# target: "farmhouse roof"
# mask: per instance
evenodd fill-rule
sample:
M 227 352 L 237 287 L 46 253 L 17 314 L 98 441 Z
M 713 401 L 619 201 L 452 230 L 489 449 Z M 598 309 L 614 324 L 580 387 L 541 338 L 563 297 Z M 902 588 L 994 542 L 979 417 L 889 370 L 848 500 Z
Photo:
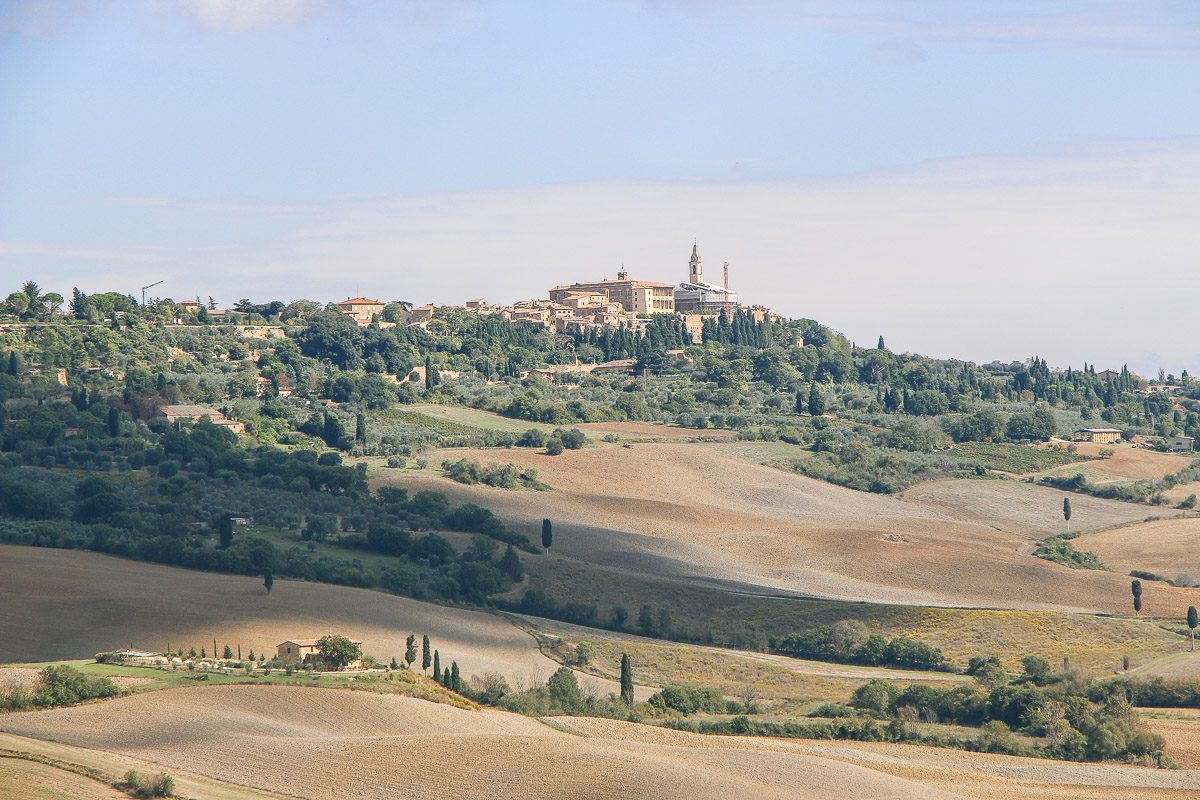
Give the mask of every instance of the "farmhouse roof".
M 1081 432 L 1096 433 L 1121 433 L 1121 429 L 1109 428 L 1085 428 L 1080 430 Z
M 336 303 L 337 306 L 350 305 L 370 304 L 381 305 L 385 305 L 384 303 L 378 300 L 367 299 L 363 297 L 349 299 Z
M 164 405 L 159 408 L 162 414 L 170 416 L 212 416 L 219 417 L 223 416 L 220 412 L 197 405 Z

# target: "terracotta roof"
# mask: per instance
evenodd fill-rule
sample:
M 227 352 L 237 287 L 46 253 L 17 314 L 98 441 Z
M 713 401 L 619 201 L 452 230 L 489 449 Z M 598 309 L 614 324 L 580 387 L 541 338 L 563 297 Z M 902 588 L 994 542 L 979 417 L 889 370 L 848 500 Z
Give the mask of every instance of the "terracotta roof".
M 317 646 L 320 640 L 315 638 L 308 639 L 288 640 L 280 644 L 287 644 L 289 643 L 304 647 L 313 647 Z M 350 641 L 355 644 L 362 644 L 362 641 L 350 639 Z
M 353 299 L 348 299 L 335 304 L 339 306 L 348 305 L 370 304 L 379 305 L 386 305 L 381 301 L 360 297 Z

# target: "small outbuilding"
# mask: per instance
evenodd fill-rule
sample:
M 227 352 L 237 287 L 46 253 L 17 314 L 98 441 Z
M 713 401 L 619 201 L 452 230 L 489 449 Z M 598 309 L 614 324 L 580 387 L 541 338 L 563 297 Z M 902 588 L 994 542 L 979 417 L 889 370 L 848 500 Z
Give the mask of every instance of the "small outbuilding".
M 1192 451 L 1194 448 L 1194 438 L 1187 436 L 1170 436 L 1165 438 L 1165 443 L 1168 449 L 1172 451 Z

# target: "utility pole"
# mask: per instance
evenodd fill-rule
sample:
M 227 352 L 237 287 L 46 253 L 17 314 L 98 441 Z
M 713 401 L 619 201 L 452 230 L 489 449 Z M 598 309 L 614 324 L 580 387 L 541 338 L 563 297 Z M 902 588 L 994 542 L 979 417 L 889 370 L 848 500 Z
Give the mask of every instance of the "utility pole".
M 143 286 L 141 290 L 142 296 L 142 307 L 144 308 L 146 304 L 146 290 L 153 287 L 159 285 L 165 281 L 161 280 L 146 286 Z

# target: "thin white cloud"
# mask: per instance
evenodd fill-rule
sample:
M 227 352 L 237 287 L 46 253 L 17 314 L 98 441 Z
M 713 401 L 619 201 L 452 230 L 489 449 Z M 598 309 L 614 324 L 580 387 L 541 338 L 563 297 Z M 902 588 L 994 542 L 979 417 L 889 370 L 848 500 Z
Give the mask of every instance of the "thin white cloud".
M 327 0 L 175 0 L 171 4 L 184 13 L 189 14 L 205 27 L 223 31 L 236 32 L 264 28 L 295 25 L 313 18 L 328 5 Z
M 478 192 L 347 198 L 302 204 L 287 225 L 275 210 L 256 215 L 243 208 L 223 207 L 127 206 L 123 230 L 167 230 L 182 215 L 193 241 L 141 246 L 131 256 L 162 258 L 154 264 L 124 260 L 119 246 L 80 244 L 85 253 L 18 258 L 46 286 L 100 290 L 116 276 L 135 287 L 149 270 L 171 276 L 163 296 L 234 294 L 239 297 L 332 299 L 362 293 L 393 299 L 452 304 L 477 296 L 496 302 L 543 296 L 552 284 L 610 276 L 623 266 L 635 277 L 674 282 L 684 279 L 693 239 L 715 275 L 726 260 L 744 301 L 763 303 L 788 316 L 811 316 L 864 343 L 882 334 L 894 349 L 982 361 L 1042 355 L 1055 365 L 1128 364 L 1144 372 L 1200 372 L 1187 320 L 1188 298 L 1200 296 L 1200 270 L 1195 269 L 1193 209 L 1200 207 L 1200 142 L 1120 143 L 1035 157 L 938 162 L 909 170 L 845 179 L 802 182 L 706 184 L 607 182 Z M 0 252 L 0 266 L 19 260 Z M 85 287 L 100 266 L 105 276 Z

